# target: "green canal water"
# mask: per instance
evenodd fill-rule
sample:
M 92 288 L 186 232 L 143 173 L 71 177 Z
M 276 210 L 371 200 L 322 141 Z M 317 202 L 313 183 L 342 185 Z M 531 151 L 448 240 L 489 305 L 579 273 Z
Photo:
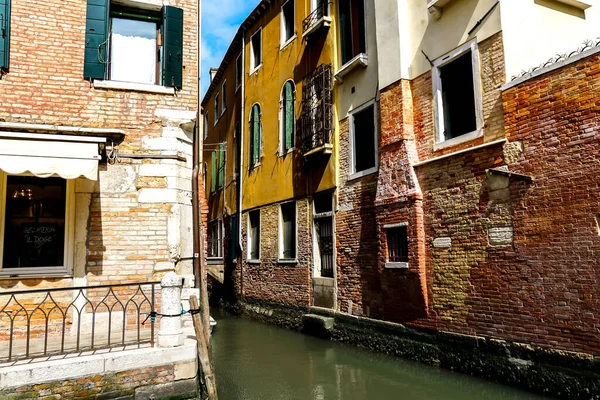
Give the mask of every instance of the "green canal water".
M 377 400 L 381 399 L 420 400 L 539 400 L 546 398 L 487 381 L 425 365 L 379 354 L 271 326 L 250 321 L 216 312 L 214 316 L 218 323 L 212 341 L 212 359 L 215 370 L 220 400 Z

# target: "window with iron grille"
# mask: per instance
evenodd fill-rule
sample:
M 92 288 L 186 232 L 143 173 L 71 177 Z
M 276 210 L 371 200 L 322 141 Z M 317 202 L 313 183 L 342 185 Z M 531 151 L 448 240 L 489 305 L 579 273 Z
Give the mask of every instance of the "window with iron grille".
M 223 258 L 223 245 L 222 247 L 223 239 L 223 233 L 222 224 L 220 220 L 216 220 L 208 224 L 208 257 L 215 258 Z
M 302 105 L 302 148 L 305 153 L 324 145 L 332 143 L 333 111 L 333 94 L 332 90 L 333 82 L 332 68 L 331 64 L 321 64 L 314 72 L 310 74 L 303 80 Z
M 387 236 L 388 258 L 389 263 L 408 263 L 408 243 L 407 226 L 397 226 L 399 227 L 388 228 L 386 229 Z

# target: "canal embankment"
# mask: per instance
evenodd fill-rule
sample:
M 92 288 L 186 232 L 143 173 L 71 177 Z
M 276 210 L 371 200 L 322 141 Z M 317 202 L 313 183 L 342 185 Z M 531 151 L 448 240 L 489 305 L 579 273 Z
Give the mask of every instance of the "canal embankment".
M 413 328 L 404 325 L 355 316 L 321 308 L 301 309 L 263 302 L 241 302 L 230 308 L 243 317 L 336 341 L 411 360 L 479 377 L 555 397 L 567 399 L 600 399 L 600 359 L 584 354 L 553 350 L 519 343 L 468 335 Z

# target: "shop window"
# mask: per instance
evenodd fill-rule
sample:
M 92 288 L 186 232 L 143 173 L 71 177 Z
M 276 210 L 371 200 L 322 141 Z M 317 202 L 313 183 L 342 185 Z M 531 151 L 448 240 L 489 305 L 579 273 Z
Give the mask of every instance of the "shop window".
M 449 145 L 474 138 L 480 135 L 483 124 L 479 69 L 479 60 L 476 40 L 464 45 L 447 55 L 442 57 L 434 62 L 434 75 L 433 79 L 435 99 L 435 110 L 437 137 L 437 143 L 445 142 Z
M 0 265 L 2 274 L 37 274 L 67 273 L 70 266 L 69 251 L 70 214 L 73 210 L 68 194 L 72 191 L 72 187 L 67 180 L 60 178 L 41 178 L 30 176 L 22 176 L 4 175 L 0 173 Z
M 279 256 L 280 260 L 296 260 L 297 235 L 296 212 L 296 202 L 281 204 L 280 211 L 280 232 L 279 239 L 280 247 Z
M 351 113 L 352 155 L 351 174 L 356 177 L 362 176 L 377 171 L 378 146 L 377 139 L 378 138 L 377 131 L 376 111 L 374 102 L 371 102 L 366 105 L 359 108 Z
M 256 210 L 252 211 L 248 214 L 248 242 L 247 246 L 248 250 L 248 259 L 253 260 L 260 260 L 260 210 Z
M 360 54 L 366 53 L 365 12 L 365 4 L 364 0 L 348 0 L 346 1 L 341 1 L 339 5 L 340 21 L 340 43 L 342 55 L 342 65 L 347 63 Z

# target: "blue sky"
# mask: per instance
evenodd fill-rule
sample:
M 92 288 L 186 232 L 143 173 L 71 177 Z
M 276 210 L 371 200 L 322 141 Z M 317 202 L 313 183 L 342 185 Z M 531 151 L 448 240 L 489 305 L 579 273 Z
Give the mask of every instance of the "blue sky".
M 239 26 L 261 0 L 202 0 L 202 69 L 201 73 L 202 85 L 202 97 L 205 93 L 209 83 L 209 68 L 219 66 L 224 55 Z

